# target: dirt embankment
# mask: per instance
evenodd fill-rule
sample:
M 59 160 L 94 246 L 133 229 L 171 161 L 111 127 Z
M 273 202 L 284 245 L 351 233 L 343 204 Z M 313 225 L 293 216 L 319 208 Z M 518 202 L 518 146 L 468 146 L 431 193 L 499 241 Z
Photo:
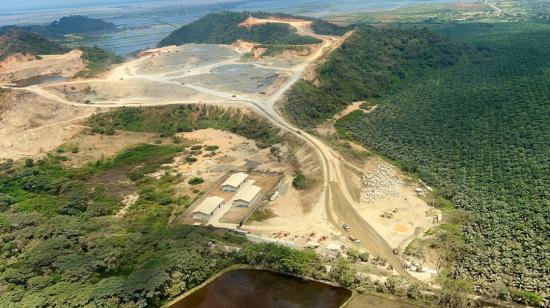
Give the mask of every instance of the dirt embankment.
M 81 57 L 83 52 L 79 50 L 74 50 L 62 55 L 47 55 L 36 57 L 29 55 L 25 55 L 17 54 L 9 57 L 0 63 L 0 83 L 11 83 L 18 80 L 28 79 L 36 76 L 55 75 L 66 77 L 72 77 L 77 73 L 85 68 L 85 64 Z
M 12 90 L 0 96 L 0 159 L 19 159 L 27 157 L 39 157 L 55 149 L 79 132 L 82 127 L 79 123 L 95 111 L 91 108 L 78 108 L 46 100 L 31 93 L 16 90 Z

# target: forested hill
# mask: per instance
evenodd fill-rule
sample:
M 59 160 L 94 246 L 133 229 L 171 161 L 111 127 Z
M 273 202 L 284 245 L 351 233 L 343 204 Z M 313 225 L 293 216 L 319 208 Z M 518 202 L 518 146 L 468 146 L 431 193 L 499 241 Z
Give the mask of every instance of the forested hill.
M 417 77 L 432 69 L 449 66 L 458 62 L 462 54 L 471 51 L 464 46 L 454 43 L 450 40 L 425 29 L 411 30 L 389 29 L 379 29 L 367 26 L 357 27 L 356 32 L 337 50 L 333 52 L 325 64 L 318 69 L 318 86 L 308 81 L 301 81 L 295 85 L 288 95 L 288 102 L 285 107 L 286 114 L 296 123 L 306 127 L 310 127 L 331 117 L 351 102 L 379 97 L 389 89 L 398 85 L 403 81 Z
M 57 43 L 51 41 L 45 37 L 35 33 L 18 30 L 0 36 L 0 60 L 12 54 L 19 53 L 36 55 L 59 54 L 68 51 L 67 49 Z
M 59 38 L 67 34 L 89 35 L 115 31 L 116 27 L 113 23 L 107 22 L 101 19 L 91 18 L 79 15 L 73 15 L 66 17 L 64 17 L 47 25 L 16 26 L 14 25 L 0 27 L 0 35 L 19 30 L 36 33 L 52 38 Z
M 220 13 L 211 13 L 195 21 L 176 30 L 160 42 L 158 46 L 178 45 L 190 43 L 230 44 L 239 39 L 264 44 L 281 44 L 298 45 L 319 43 L 318 39 L 308 36 L 302 36 L 295 33 L 295 29 L 286 24 L 273 23 L 253 26 L 249 29 L 245 27 L 240 27 L 239 24 L 244 21 L 251 15 L 258 18 L 267 18 L 275 14 L 257 12 L 253 13 L 247 12 L 222 12 Z M 313 20 L 314 28 L 323 34 L 343 34 L 346 29 L 321 20 Z M 290 15 L 280 14 L 276 14 L 276 16 L 285 17 L 295 17 Z
M 519 300 L 532 305 L 541 299 L 533 291 L 548 298 L 550 287 L 549 263 L 550 255 L 550 104 L 550 25 L 531 23 L 504 23 L 500 24 L 465 24 L 448 26 L 439 32 L 472 45 L 479 51 L 466 56 L 455 65 L 432 70 L 427 74 L 412 79 L 398 87 L 378 94 L 378 109 L 366 116 L 358 112 L 338 121 L 339 131 L 392 159 L 399 161 L 409 171 L 417 173 L 421 178 L 439 187 L 437 191 L 458 206 L 474 213 L 474 222 L 465 226 L 464 233 L 465 246 L 460 249 L 451 277 L 470 279 L 483 287 L 487 294 L 501 298 Z M 342 49 L 338 55 L 347 54 L 349 58 L 360 61 L 358 54 L 348 49 Z M 377 75 L 372 73 L 365 77 L 375 79 Z M 350 75 L 358 71 L 349 66 Z
M 53 34 L 57 35 L 72 34 L 91 34 L 104 32 L 109 31 L 114 31 L 116 28 L 115 24 L 105 21 L 101 19 L 91 18 L 85 16 L 77 15 L 70 15 L 72 16 L 65 17 L 53 22 L 46 27 L 47 32 Z

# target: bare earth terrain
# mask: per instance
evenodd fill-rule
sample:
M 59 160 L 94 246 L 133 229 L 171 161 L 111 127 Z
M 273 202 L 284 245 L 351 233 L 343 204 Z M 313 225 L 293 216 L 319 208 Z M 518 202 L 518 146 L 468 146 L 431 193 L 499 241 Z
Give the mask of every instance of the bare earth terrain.
M 73 80 L 14 88 L 0 100 L 0 157 L 17 159 L 39 156 L 68 142 L 78 143 L 81 151 L 71 156 L 71 164 L 92 161 L 103 155 L 110 155 L 132 143 L 151 142 L 150 135 L 123 134 L 121 141 L 110 137 L 79 137 L 79 122 L 95 112 L 126 106 L 149 106 L 175 104 L 211 104 L 250 109 L 269 120 L 299 142 L 292 148 L 284 149 L 285 153 L 293 153 L 307 177 L 314 180 L 314 187 L 305 191 L 297 191 L 291 186 L 292 176 L 288 160 L 278 161 L 270 156 L 269 149 L 259 150 L 253 142 L 233 134 L 211 130 L 205 130 L 182 134 L 186 142 L 220 147 L 215 154 L 201 155 L 195 164 L 187 164 L 182 157 L 177 157 L 174 163 L 163 167 L 171 172 L 180 174 L 186 179 L 197 176 L 203 177 L 206 183 L 193 187 L 184 180 L 176 189 L 179 193 L 195 197 L 198 192 L 205 190 L 231 169 L 249 169 L 278 171 L 284 174 L 279 190 L 280 196 L 266 207 L 275 215 L 262 221 L 253 221 L 242 229 L 266 237 L 291 241 L 300 248 L 311 242 L 320 243 L 320 250 L 325 249 L 329 242 L 347 246 L 354 246 L 341 225 L 348 224 L 354 237 L 361 240 L 360 248 L 386 259 L 396 272 L 405 278 L 413 280 L 411 273 L 403 268 L 403 261 L 393 253 L 392 248 L 400 248 L 413 238 L 432 226 L 432 221 L 425 216 L 426 204 L 414 195 L 414 187 L 405 184 L 404 180 L 379 187 L 383 194 L 370 203 L 361 200 L 360 195 L 365 192 L 360 175 L 370 173 L 385 162 L 371 162 L 365 166 L 354 166 L 324 142 L 287 122 L 275 109 L 275 105 L 300 78 L 315 78 L 312 69 L 345 38 L 317 35 L 310 30 L 310 21 L 254 18 L 246 21 L 243 25 L 248 27 L 267 22 L 287 23 L 297 29 L 298 34 L 315 36 L 322 41 L 305 54 L 284 54 L 280 59 L 276 57 L 242 60 L 243 46 L 189 44 L 184 46 L 172 46 L 146 51 L 136 59 L 117 66 L 103 77 L 91 80 Z M 35 69 L 38 73 L 49 72 L 49 63 Z M 127 206 L 131 206 L 134 192 L 128 189 Z M 395 173 L 386 175 L 389 179 L 402 177 Z M 388 211 L 394 212 L 390 218 L 380 217 Z
M 45 55 L 39 60 L 32 56 L 17 54 L 10 57 L 0 62 L 0 84 L 8 84 L 14 82 L 12 81 L 27 79 L 39 75 L 57 75 L 65 77 L 73 77 L 75 74 L 84 69 L 85 65 L 81 58 L 82 52 L 79 50 L 74 50 L 63 55 Z

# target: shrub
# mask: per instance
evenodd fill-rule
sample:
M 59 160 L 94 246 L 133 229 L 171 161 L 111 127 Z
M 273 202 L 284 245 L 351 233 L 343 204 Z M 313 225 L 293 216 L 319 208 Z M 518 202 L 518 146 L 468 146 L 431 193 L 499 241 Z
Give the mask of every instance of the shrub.
M 303 190 L 303 189 L 307 188 L 307 179 L 305 175 L 299 170 L 295 172 L 295 176 L 292 183 L 293 187 L 294 187 L 299 190 Z
M 212 146 L 207 146 L 206 149 L 208 151 L 215 151 L 219 149 L 219 146 L 215 145 L 210 145 Z
M 191 185 L 198 185 L 204 183 L 204 179 L 199 177 L 195 177 L 190 180 L 187 182 Z
M 189 156 L 185 158 L 185 161 L 188 163 L 193 163 L 197 161 L 197 158 L 190 156 Z

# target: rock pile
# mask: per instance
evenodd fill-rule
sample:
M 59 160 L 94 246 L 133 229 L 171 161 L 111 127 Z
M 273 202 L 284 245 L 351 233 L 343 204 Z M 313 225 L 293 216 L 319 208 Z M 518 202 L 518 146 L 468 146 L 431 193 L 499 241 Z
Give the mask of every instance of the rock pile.
M 387 197 L 399 197 L 400 193 L 391 187 L 404 183 L 396 176 L 396 168 L 388 164 L 379 164 L 375 170 L 363 174 L 362 178 L 361 201 L 369 203 L 372 203 L 377 200 Z

